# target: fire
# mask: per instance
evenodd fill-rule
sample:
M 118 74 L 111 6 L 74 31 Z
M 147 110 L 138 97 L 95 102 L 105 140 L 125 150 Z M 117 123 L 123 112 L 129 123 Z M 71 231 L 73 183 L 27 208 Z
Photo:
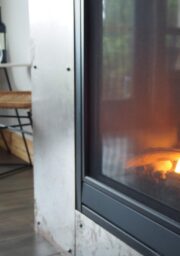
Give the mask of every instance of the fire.
M 127 168 L 138 167 L 144 167 L 145 169 L 149 166 L 152 170 L 153 171 L 161 173 L 161 178 L 166 180 L 168 172 L 169 173 L 175 173 L 179 175 L 180 175 L 180 150 L 175 150 L 161 149 L 159 150 L 151 151 L 137 156 L 133 158 L 128 161 L 126 166 Z
M 153 164 L 152 165 L 154 170 L 158 171 L 165 172 L 165 173 L 172 170 L 173 166 L 172 162 L 169 160 L 160 160 L 158 161 Z
M 152 164 L 153 170 L 157 171 L 161 173 L 161 177 L 162 179 L 166 179 L 167 177 L 167 173 L 171 171 L 172 171 L 173 167 L 173 165 L 172 161 L 168 160 L 160 160 Z
M 180 160 L 178 160 L 177 163 L 175 170 L 175 173 L 180 174 Z

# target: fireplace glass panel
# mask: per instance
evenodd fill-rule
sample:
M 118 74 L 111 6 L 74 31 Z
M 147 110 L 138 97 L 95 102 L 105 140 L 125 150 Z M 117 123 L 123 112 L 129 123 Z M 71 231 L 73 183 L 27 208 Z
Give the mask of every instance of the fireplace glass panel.
M 100 0 L 91 2 L 94 11 L 90 12 L 92 16 L 91 20 L 96 19 L 96 27 L 92 27 L 88 33 L 88 45 L 86 49 L 89 62 L 91 66 L 87 78 L 90 84 L 86 91 L 86 96 L 90 102 L 88 127 L 89 135 L 87 139 L 89 153 L 88 165 L 89 175 L 101 180 L 102 179 L 110 181 L 120 190 L 124 187 L 136 193 L 147 197 L 174 210 L 180 210 L 180 113 L 180 1 L 176 0 L 160 1 L 128 0 Z M 88 52 L 95 53 L 88 56 Z
M 172 27 L 170 28 L 176 27 L 180 27 L 180 1 L 178 0 L 167 0 L 167 23 L 168 27 Z

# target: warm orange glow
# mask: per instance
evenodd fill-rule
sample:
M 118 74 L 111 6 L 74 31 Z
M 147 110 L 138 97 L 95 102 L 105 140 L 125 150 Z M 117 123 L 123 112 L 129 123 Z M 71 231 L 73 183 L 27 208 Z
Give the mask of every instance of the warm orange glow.
M 152 171 L 161 173 L 161 178 L 166 180 L 168 172 L 169 173 L 173 173 L 173 172 L 179 175 L 180 175 L 180 150 L 156 150 L 158 151 L 154 151 L 142 154 L 135 157 L 131 159 L 127 162 L 127 168 L 139 167 L 143 166 L 145 171 L 147 166 L 148 167 L 150 167 Z M 176 163 L 176 166 L 174 166 L 174 163 Z
M 175 173 L 180 174 L 180 160 L 178 160 L 175 170 Z
M 161 172 L 161 177 L 162 179 L 166 179 L 168 177 L 166 177 L 168 172 L 170 172 L 172 170 L 173 166 L 172 162 L 169 160 L 160 160 L 158 161 L 153 164 L 152 163 L 153 169 L 153 170 Z
M 133 158 L 128 161 L 126 165 L 127 167 L 127 168 L 144 166 L 151 165 L 153 166 L 159 163 L 161 164 L 159 165 L 164 165 L 164 163 L 168 163 L 169 166 L 169 160 L 172 164 L 172 162 L 180 161 L 180 150 L 161 150 L 157 149 L 159 150 L 155 151 L 144 153 Z
M 161 171 L 166 173 L 167 172 L 172 170 L 173 165 L 171 161 L 169 160 L 160 160 L 158 161 L 153 164 L 153 169 L 157 171 Z

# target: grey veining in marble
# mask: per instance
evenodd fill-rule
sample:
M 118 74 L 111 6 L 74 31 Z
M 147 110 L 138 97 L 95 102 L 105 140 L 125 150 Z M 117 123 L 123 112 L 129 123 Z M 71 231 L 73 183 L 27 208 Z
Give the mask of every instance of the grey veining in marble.
M 137 252 L 126 244 L 108 232 L 88 218 L 78 212 L 76 212 L 76 255 L 79 256 L 142 256 L 141 254 Z

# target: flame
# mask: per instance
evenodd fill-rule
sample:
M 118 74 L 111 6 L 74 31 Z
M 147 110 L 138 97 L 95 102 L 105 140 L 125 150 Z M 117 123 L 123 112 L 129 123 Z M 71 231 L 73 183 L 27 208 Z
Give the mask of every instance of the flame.
M 152 167 L 152 171 L 161 173 L 161 178 L 166 180 L 168 172 L 169 173 L 175 173 L 179 175 L 180 175 L 180 150 L 176 150 L 158 149 L 159 150 L 147 152 L 137 156 L 129 160 L 126 165 L 127 168 L 138 167 L 144 167 L 144 171 L 148 165 L 151 169 Z
M 173 166 L 172 162 L 169 160 L 160 160 L 152 164 L 154 170 L 158 171 L 165 172 L 165 173 L 171 171 Z
M 180 160 L 178 160 L 177 163 L 175 170 L 175 173 L 180 174 Z

